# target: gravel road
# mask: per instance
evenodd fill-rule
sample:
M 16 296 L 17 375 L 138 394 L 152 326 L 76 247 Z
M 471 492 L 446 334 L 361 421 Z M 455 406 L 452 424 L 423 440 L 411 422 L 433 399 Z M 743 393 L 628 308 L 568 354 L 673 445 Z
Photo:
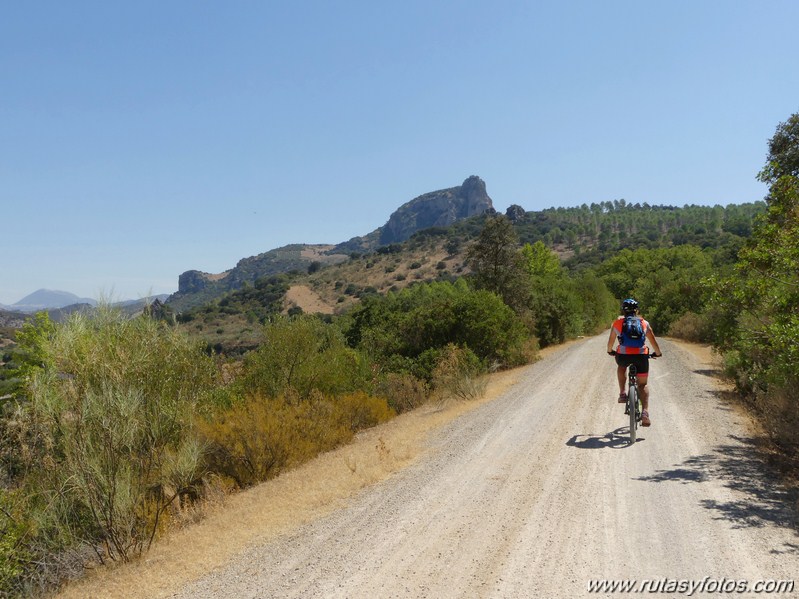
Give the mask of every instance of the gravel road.
M 251 548 L 231 563 L 172 595 L 179 598 L 450 597 L 539 597 L 620 596 L 612 593 L 588 593 L 591 580 L 649 580 L 664 586 L 705 583 L 705 593 L 695 589 L 691 596 L 723 596 L 713 588 L 769 580 L 791 580 L 799 577 L 799 541 L 789 500 L 755 456 L 743 414 L 721 403 L 710 371 L 675 343 L 662 342 L 665 358 L 651 363 L 652 428 L 640 430 L 637 444 L 628 446 L 623 408 L 617 404 L 612 360 L 604 354 L 605 335 L 563 347 L 524 371 L 518 383 L 499 398 L 463 416 L 432 435 L 430 446 L 414 464 L 355 496 L 344 507 L 266 545 Z

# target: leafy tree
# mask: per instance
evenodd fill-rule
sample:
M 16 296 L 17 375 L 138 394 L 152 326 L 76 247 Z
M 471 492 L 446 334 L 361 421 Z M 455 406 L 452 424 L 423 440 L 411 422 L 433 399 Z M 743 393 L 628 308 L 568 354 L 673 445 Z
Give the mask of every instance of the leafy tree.
M 526 302 L 526 290 L 525 271 L 522 257 L 519 251 L 519 241 L 512 225 L 508 218 L 501 214 L 488 219 L 477 240 L 468 252 L 467 261 L 473 272 L 475 287 L 493 292 L 503 299 L 505 303 L 518 311 L 522 310 Z
M 758 221 L 752 236 L 740 253 L 736 276 L 720 282 L 714 298 L 714 307 L 721 323 L 717 344 L 725 353 L 729 370 L 735 377 L 739 388 L 748 394 L 763 411 L 772 430 L 783 442 L 799 445 L 796 432 L 799 428 L 799 350 L 796 341 L 799 337 L 799 159 L 799 114 L 794 114 L 785 123 L 781 123 L 769 145 L 768 163 L 758 177 L 770 185 L 766 214 Z
M 703 312 L 706 300 L 706 278 L 712 275 L 712 261 L 709 254 L 692 245 L 685 245 L 672 248 L 623 250 L 602 264 L 597 271 L 615 298 L 635 297 L 641 304 L 643 314 L 652 324 L 659 335 L 667 333 L 671 323 L 687 312 Z
M 773 185 L 783 176 L 799 177 L 799 113 L 792 115 L 788 120 L 778 125 L 776 132 L 769 142 L 769 152 L 766 165 L 759 175 L 759 179 L 764 182 Z
M 533 276 L 530 297 L 530 309 L 534 322 L 535 332 L 542 347 L 562 342 L 582 332 L 582 321 L 580 317 L 581 307 L 579 297 L 571 280 L 565 275 Z
M 577 275 L 573 280 L 577 295 L 581 304 L 580 317 L 582 321 L 580 329 L 581 334 L 591 334 L 606 328 L 611 318 L 618 312 L 618 303 L 601 279 L 592 271 L 586 271 Z
M 523 246 L 521 252 L 524 260 L 523 263 L 526 271 L 532 276 L 544 277 L 561 275 L 562 269 L 560 261 L 555 253 L 545 246 L 543 242 L 538 241 L 533 244 L 528 243 Z

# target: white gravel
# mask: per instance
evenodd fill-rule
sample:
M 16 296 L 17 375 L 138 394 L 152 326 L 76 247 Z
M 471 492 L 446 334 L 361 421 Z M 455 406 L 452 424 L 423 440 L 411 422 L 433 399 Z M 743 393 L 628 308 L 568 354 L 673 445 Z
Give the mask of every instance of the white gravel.
M 763 579 L 799 579 L 799 544 L 789 498 L 771 478 L 752 450 L 743 416 L 720 401 L 712 378 L 691 355 L 668 341 L 661 343 L 666 357 L 651 364 L 651 429 L 639 429 L 639 442 L 628 447 L 623 406 L 617 404 L 614 362 L 604 353 L 605 335 L 564 347 L 526 370 L 519 383 L 498 399 L 463 416 L 433 435 L 429 449 L 411 466 L 354 497 L 346 506 L 271 543 L 248 550 L 233 562 L 172 595 L 177 598 L 484 597 L 597 597 L 623 594 L 587 594 L 590 580 L 745 580 L 751 584 Z M 725 596 L 696 592 L 692 596 Z

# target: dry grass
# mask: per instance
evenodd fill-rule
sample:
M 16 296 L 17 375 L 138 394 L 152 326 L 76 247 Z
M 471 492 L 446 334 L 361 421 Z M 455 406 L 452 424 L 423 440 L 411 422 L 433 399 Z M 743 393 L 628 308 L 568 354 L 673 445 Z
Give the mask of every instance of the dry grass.
M 209 505 L 207 515 L 202 521 L 171 532 L 140 561 L 111 568 L 98 569 L 83 580 L 70 585 L 58 596 L 79 598 L 142 597 L 167 597 L 189 582 L 225 564 L 249 546 L 265 542 L 332 511 L 360 490 L 381 480 L 409 464 L 424 451 L 428 434 L 463 414 L 500 396 L 518 381 L 519 369 L 489 375 L 485 396 L 478 401 L 453 403 L 444 407 L 426 406 L 400 416 L 389 422 L 358 434 L 353 443 L 322 455 L 294 470 L 254 488 Z
M 338 263 L 346 260 L 347 256 L 340 254 L 333 254 L 331 255 L 326 253 L 334 248 L 334 245 L 310 245 L 303 248 L 300 253 L 303 258 L 328 264 Z
M 313 313 L 334 314 L 334 307 L 330 304 L 322 300 L 317 293 L 305 285 L 293 285 L 286 294 L 284 305 L 284 313 L 293 307 L 300 307 L 306 313 L 314 314 Z

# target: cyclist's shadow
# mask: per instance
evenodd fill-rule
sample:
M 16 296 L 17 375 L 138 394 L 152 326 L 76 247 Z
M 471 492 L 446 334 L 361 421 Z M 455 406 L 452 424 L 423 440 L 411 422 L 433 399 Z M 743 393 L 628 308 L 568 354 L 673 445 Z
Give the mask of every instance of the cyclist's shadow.
M 629 447 L 629 427 L 621 427 L 603 435 L 589 435 L 579 434 L 575 435 L 567 441 L 566 445 L 572 447 L 583 449 L 617 449 Z M 639 436 L 636 442 L 646 440 Z

